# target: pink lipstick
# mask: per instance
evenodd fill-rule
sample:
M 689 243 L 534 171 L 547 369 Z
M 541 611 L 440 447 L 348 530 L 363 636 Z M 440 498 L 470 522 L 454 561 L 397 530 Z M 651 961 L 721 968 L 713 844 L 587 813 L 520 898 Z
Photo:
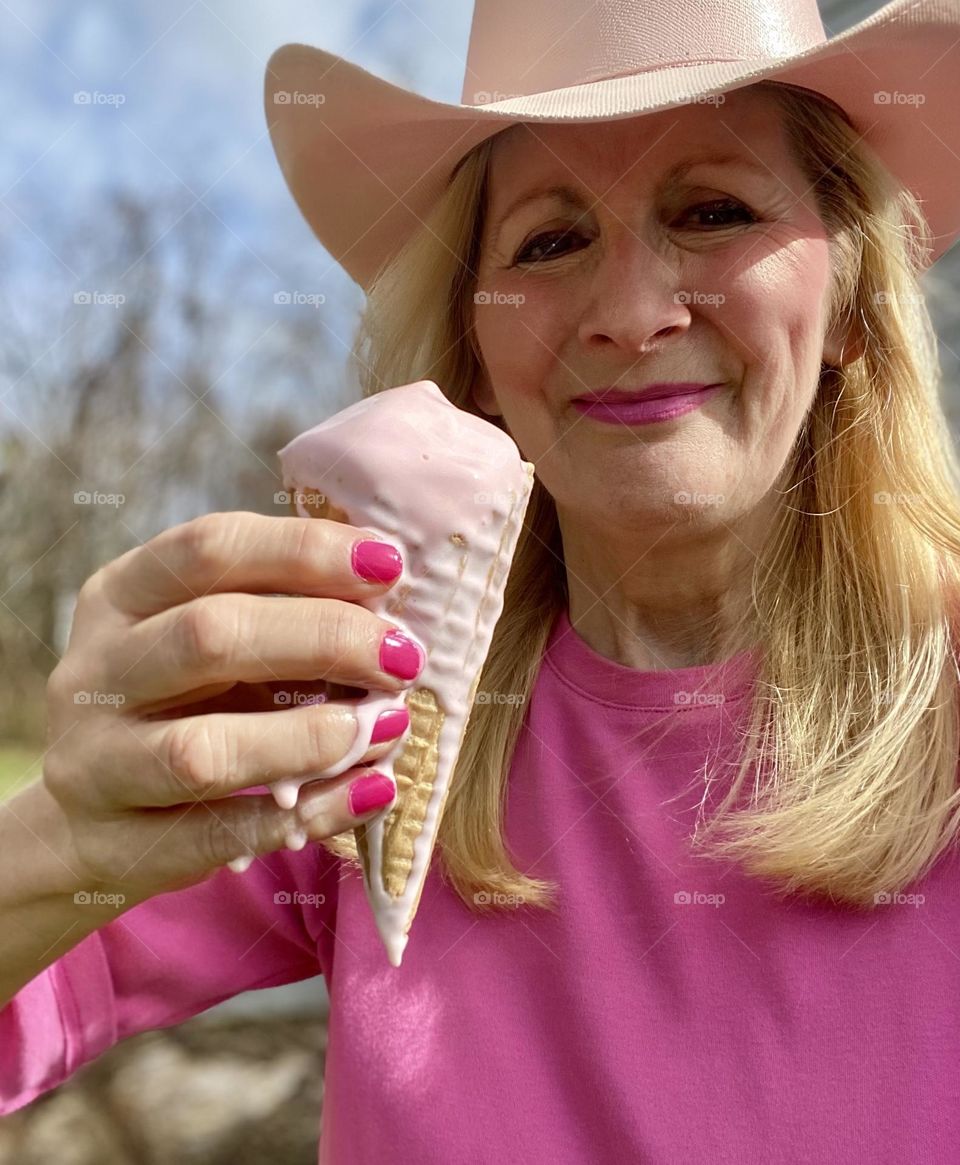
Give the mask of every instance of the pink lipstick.
M 577 411 L 599 421 L 627 425 L 651 423 L 675 418 L 697 409 L 722 389 L 724 384 L 706 385 L 677 385 L 653 386 L 648 390 L 640 392 L 605 390 L 576 399 L 572 402 Z

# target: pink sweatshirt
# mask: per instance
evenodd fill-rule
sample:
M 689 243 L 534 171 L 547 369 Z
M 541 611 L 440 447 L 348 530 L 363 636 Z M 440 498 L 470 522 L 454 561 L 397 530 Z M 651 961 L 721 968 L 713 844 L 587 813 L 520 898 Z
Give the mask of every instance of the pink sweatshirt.
M 175 1023 L 243 990 L 324 974 L 332 1000 L 319 1160 L 340 1165 L 391 1161 L 438 1165 L 509 1161 L 692 1163 L 943 1163 L 960 1161 L 960 921 L 957 858 L 944 859 L 904 898 L 867 913 L 776 899 L 736 867 L 690 857 L 684 844 L 699 800 L 696 768 L 731 742 L 731 722 L 744 708 L 753 657 L 747 652 L 722 665 L 653 672 L 632 670 L 594 653 L 562 614 L 555 625 L 511 773 L 506 833 L 519 868 L 560 884 L 560 909 L 478 918 L 431 871 L 400 970 L 388 964 L 356 875 L 318 847 L 272 855 L 238 876 L 224 868 L 203 884 L 142 903 L 89 937 L 23 988 L 0 1016 L 0 1113 L 22 1107 L 125 1036 Z M 706 681 L 705 695 L 692 701 L 683 694 Z

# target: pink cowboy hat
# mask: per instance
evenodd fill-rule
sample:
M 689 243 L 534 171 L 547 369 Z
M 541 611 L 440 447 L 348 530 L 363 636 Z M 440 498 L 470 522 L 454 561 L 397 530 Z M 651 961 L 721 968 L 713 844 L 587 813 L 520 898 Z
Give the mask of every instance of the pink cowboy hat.
M 271 139 L 285 180 L 304 217 L 324 247 L 364 290 L 424 219 L 462 157 L 478 143 L 517 122 L 589 122 L 628 117 L 681 105 L 769 78 L 817 91 L 837 104 L 894 176 L 920 200 L 935 240 L 927 259 L 932 265 L 956 240 L 960 227 L 960 0 L 895 0 L 855 26 L 827 41 L 815 0 L 698 0 L 694 3 L 632 0 L 475 0 L 461 104 L 437 102 L 397 86 L 332 53 L 299 43 L 282 45 L 269 57 L 265 81 L 265 104 Z

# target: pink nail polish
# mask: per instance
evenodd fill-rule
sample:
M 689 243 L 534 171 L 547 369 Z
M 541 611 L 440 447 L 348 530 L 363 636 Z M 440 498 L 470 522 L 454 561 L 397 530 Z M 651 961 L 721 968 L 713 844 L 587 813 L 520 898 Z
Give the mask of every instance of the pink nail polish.
M 366 581 L 379 582 L 391 582 L 399 576 L 402 570 L 402 559 L 397 549 L 388 543 L 371 540 L 361 540 L 354 545 L 352 552 L 352 566 L 355 573 Z
M 413 679 L 421 670 L 425 661 L 424 653 L 417 644 L 397 630 L 393 630 L 385 635 L 381 642 L 379 657 L 380 666 L 383 671 L 404 680 Z
M 348 796 L 348 807 L 351 815 L 358 817 L 384 806 L 394 799 L 394 788 L 391 780 L 382 774 L 376 772 L 360 778 L 350 784 Z
M 370 744 L 376 744 L 400 736 L 408 727 L 410 719 L 409 714 L 406 708 L 399 708 L 386 711 L 380 714 L 375 723 L 371 737 Z

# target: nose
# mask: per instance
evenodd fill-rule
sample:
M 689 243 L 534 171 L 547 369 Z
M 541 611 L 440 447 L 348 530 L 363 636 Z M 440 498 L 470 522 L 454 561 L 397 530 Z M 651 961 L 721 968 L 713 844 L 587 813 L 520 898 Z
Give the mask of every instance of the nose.
M 578 331 L 581 344 L 588 348 L 615 345 L 628 355 L 641 355 L 669 338 L 683 335 L 690 327 L 691 313 L 685 288 L 664 258 L 634 235 L 618 239 L 616 246 L 610 246 L 594 267 L 587 289 L 584 309 L 581 313 Z

